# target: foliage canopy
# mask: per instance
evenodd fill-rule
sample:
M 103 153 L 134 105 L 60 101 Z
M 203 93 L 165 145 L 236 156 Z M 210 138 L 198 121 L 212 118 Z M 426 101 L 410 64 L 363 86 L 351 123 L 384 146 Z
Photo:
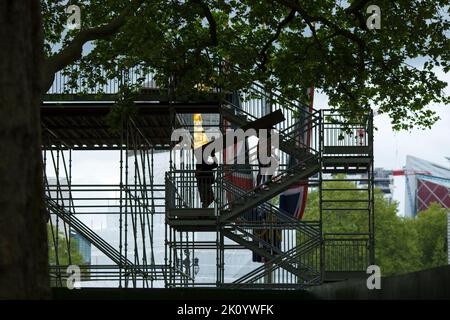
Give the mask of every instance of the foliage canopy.
M 448 85 L 436 76 L 437 67 L 449 72 L 449 6 L 447 0 L 379 0 L 375 1 L 359 0 L 348 1 L 252 0 L 181 0 L 177 1 L 109 0 L 89 0 L 69 1 L 81 6 L 82 30 L 66 31 L 66 2 L 57 0 L 41 0 L 45 38 L 46 64 L 45 87 L 49 87 L 56 71 L 76 62 L 80 63 L 81 71 L 93 86 L 105 79 L 100 69 L 106 69 L 109 77 L 114 77 L 118 69 L 139 65 L 156 71 L 161 82 L 166 84 L 169 77 L 175 77 L 177 88 L 187 91 L 192 90 L 196 84 L 219 85 L 229 88 L 242 88 L 249 80 L 259 80 L 270 88 L 278 88 L 286 98 L 306 101 L 306 89 L 312 85 L 328 94 L 330 106 L 355 117 L 365 112 L 371 107 L 389 115 L 395 129 L 408 129 L 412 127 L 429 127 L 439 118 L 429 107 L 430 103 L 447 104 L 449 99 L 442 90 Z M 368 18 L 367 7 L 374 4 L 381 9 L 381 30 L 368 30 L 366 22 Z M 227 74 L 226 80 L 217 73 L 217 61 L 214 57 L 222 57 L 240 69 Z M 409 63 L 422 64 L 419 68 L 410 67 Z

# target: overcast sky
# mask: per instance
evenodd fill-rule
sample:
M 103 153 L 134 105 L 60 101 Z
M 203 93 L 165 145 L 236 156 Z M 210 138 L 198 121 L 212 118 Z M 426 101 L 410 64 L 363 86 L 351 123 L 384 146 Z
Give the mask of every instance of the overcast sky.
M 375 166 L 391 169 L 399 169 L 404 165 L 405 161 L 406 155 L 413 155 L 434 162 L 444 165 L 450 165 L 450 163 L 443 157 L 450 157 L 450 106 L 432 106 L 432 109 L 436 111 L 441 118 L 430 130 L 418 130 L 394 132 L 392 129 L 388 115 L 377 115 L 374 119 L 374 123 L 378 130 L 374 133 L 375 151 Z M 315 96 L 315 108 L 328 108 L 328 102 L 326 95 L 318 93 Z M 449 83 L 450 81 L 450 74 L 446 74 L 439 72 L 439 78 Z M 447 95 L 450 94 L 450 89 L 448 85 L 445 91 Z

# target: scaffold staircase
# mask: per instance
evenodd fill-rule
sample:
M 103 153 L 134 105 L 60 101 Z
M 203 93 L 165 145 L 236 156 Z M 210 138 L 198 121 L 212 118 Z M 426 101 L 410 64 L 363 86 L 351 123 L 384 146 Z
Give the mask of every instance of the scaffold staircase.
M 281 171 L 263 184 L 249 191 L 241 189 L 222 176 L 218 180 L 225 190 L 233 195 L 233 201 L 226 203 L 223 207 L 219 208 L 221 229 L 226 237 L 263 257 L 267 263 L 245 276 L 238 279 L 233 283 L 231 287 L 242 287 L 249 284 L 254 285 L 276 270 L 281 268 L 296 277 L 296 285 L 302 287 L 319 283 L 321 277 L 319 264 L 309 264 L 302 260 L 309 252 L 320 249 L 322 241 L 320 226 L 313 227 L 289 216 L 280 209 L 271 204 L 269 200 L 286 190 L 291 186 L 306 180 L 320 170 L 319 150 L 313 148 L 305 141 L 300 138 L 302 134 L 320 126 L 320 111 L 308 113 L 306 120 L 298 121 L 290 125 L 282 124 L 282 130 L 276 130 L 279 137 L 279 149 L 297 159 L 296 165 Z M 279 224 L 270 223 L 266 226 L 270 229 L 283 229 L 290 228 L 285 224 L 290 224 L 298 235 L 307 236 L 298 244 L 284 253 L 273 244 L 258 237 L 256 233 L 252 231 L 252 221 L 245 221 L 243 214 L 258 207 L 266 213 L 275 217 Z M 221 114 L 224 119 L 239 127 L 245 127 L 259 118 L 228 101 L 224 102 Z M 230 173 L 228 168 L 226 174 Z
M 215 208 L 201 209 L 193 208 L 181 201 L 184 208 L 173 206 L 180 215 L 169 223 L 177 222 L 178 231 L 218 231 L 224 237 L 264 258 L 264 264 L 229 284 L 222 285 L 236 288 L 266 286 L 303 288 L 323 282 L 327 271 L 364 270 L 373 257 L 362 258 L 354 249 L 373 253 L 373 197 L 370 185 L 370 172 L 373 168 L 372 129 L 372 115 L 369 111 L 366 119 L 352 123 L 338 113 L 330 110 L 314 110 L 310 113 L 305 107 L 284 100 L 272 92 L 267 93 L 262 87 L 257 87 L 255 92 L 262 102 L 254 107 L 235 105 L 230 97 L 222 101 L 220 114 L 223 120 L 238 128 L 252 128 L 252 124 L 265 117 L 270 117 L 270 112 L 282 112 L 288 117 L 267 129 L 275 129 L 279 139 L 278 149 L 286 156 L 296 158 L 295 164 L 281 166 L 275 175 L 250 189 L 243 189 L 232 183 L 227 176 L 235 170 L 236 176 L 248 169 L 228 164 L 219 167 L 216 171 L 216 192 L 223 195 L 215 201 Z M 320 220 L 311 224 L 292 217 L 271 203 L 272 199 L 295 185 L 306 185 L 312 176 L 319 189 Z M 369 225 L 366 232 L 351 232 L 339 234 L 324 234 L 322 215 L 327 216 L 330 212 L 358 210 L 366 212 L 369 218 Z M 353 188 L 359 192 L 368 192 L 368 197 L 356 200 L 337 200 L 327 197 L 328 192 L 337 191 L 322 186 L 322 182 L 339 180 L 338 174 L 351 175 L 367 175 L 367 189 L 358 185 Z M 270 241 L 261 237 L 254 231 L 265 227 L 269 230 L 295 230 L 297 240 L 292 247 L 281 249 Z M 346 265 L 341 269 L 325 270 L 343 251 L 351 255 L 347 261 L 359 260 L 352 266 Z M 264 221 L 264 226 L 246 218 L 247 214 L 256 208 L 275 218 L 273 221 Z M 278 272 L 283 272 L 288 274 L 286 283 L 272 281 L 272 276 Z M 168 183 L 172 189 L 171 194 L 176 194 L 176 184 L 169 176 Z M 269 113 L 261 114 L 261 109 L 268 101 L 271 105 Z M 303 118 L 297 118 L 296 108 L 303 108 Z M 352 206 L 355 202 L 368 204 L 362 208 Z M 183 210 L 189 213 L 189 217 L 181 215 Z M 355 182 L 365 180 L 352 178 Z M 342 272 L 336 279 L 342 279 Z M 353 191 L 349 189 L 341 192 Z
M 73 229 L 93 245 L 101 252 L 110 259 L 118 266 L 127 270 L 131 275 L 136 272 L 143 273 L 145 277 L 150 279 L 153 277 L 137 267 L 128 259 L 112 246 L 93 231 L 74 215 L 56 201 L 46 195 L 45 199 L 48 212 L 54 214 L 64 221 L 69 227 Z
M 265 261 L 269 262 L 271 268 L 261 267 L 238 279 L 230 287 L 237 288 L 256 283 L 269 273 L 273 273 L 277 269 L 283 269 L 297 277 L 297 282 L 299 282 L 305 287 L 320 282 L 320 267 L 316 264 L 310 264 L 305 259 L 300 259 L 321 246 L 321 236 L 320 225 L 317 223 L 308 223 L 295 219 L 281 209 L 273 205 L 269 202 L 264 202 L 257 207 L 268 215 L 274 216 L 271 223 L 264 225 L 271 231 L 291 229 L 295 231 L 297 236 L 302 236 L 303 241 L 291 249 L 284 251 L 273 244 L 261 238 L 253 231 L 261 226 L 253 221 L 249 221 L 242 217 L 238 220 L 222 225 L 223 234 L 228 238 L 265 258 Z M 224 187 L 227 191 L 236 194 L 241 194 L 246 192 L 229 181 L 224 180 Z

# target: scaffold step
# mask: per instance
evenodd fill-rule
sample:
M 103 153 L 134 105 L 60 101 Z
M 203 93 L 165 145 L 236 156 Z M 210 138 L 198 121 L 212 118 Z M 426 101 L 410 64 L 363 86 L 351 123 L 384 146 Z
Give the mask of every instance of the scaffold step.
M 203 217 L 213 217 L 215 220 L 214 209 L 215 208 L 173 208 L 171 209 L 167 209 L 169 218 L 170 217 L 177 217 L 178 219 L 182 219 L 186 218 L 190 219 L 198 217 L 200 218 Z
M 349 280 L 354 279 L 366 279 L 368 274 L 364 271 L 325 271 L 324 274 L 324 281 L 327 282 L 332 282 Z
M 347 155 L 351 154 L 366 155 L 370 154 L 370 148 L 367 146 L 324 146 L 323 149 L 323 153 L 326 154 L 338 154 Z
M 363 174 L 367 172 L 367 168 L 361 169 L 347 169 L 329 168 L 325 168 L 321 171 L 324 173 L 329 174 Z
M 326 164 L 366 164 L 366 165 L 371 163 L 371 158 L 366 156 L 360 156 L 362 157 L 354 156 L 324 156 L 323 159 L 323 163 Z
M 215 217 L 212 219 L 201 218 L 191 219 L 166 219 L 166 223 L 174 229 L 178 231 L 207 232 L 212 232 L 217 230 L 217 222 Z
M 323 211 L 365 211 L 370 210 L 370 208 L 322 208 Z
M 334 178 L 326 179 L 328 178 L 323 178 L 322 181 L 325 182 L 370 182 L 371 180 L 367 178 Z M 361 188 L 362 191 L 365 188 Z
M 322 202 L 325 203 L 366 203 L 370 200 L 368 199 L 347 199 L 349 200 L 341 199 L 323 199 Z
M 352 192 L 357 191 L 369 191 L 369 189 L 365 188 L 344 188 L 346 189 L 340 188 L 322 188 L 322 191 L 336 191 L 343 192 L 348 191 Z

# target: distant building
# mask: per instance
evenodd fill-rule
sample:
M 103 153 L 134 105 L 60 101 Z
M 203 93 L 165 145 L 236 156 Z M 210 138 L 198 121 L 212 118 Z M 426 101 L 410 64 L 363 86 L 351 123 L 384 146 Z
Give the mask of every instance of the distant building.
M 85 265 L 91 264 L 91 244 L 85 238 L 80 235 L 61 219 L 54 214 L 51 214 L 51 224 L 55 229 L 57 228 L 60 234 L 60 236 L 64 237 L 70 233 L 71 239 L 75 239 L 77 243 L 77 248 L 83 257 L 83 261 Z M 47 180 L 49 189 L 46 189 L 46 193 L 55 201 L 60 205 L 68 211 L 70 207 L 70 193 L 68 187 L 67 179 L 64 177 L 60 177 L 59 180 L 55 177 L 48 177 Z
M 47 179 L 48 185 L 45 186 L 45 191 L 47 196 L 49 196 L 56 202 L 63 207 L 69 207 L 70 203 L 70 194 L 68 190 L 68 186 L 67 179 L 63 177 L 59 177 L 59 180 L 55 177 L 48 177 Z M 53 228 L 58 230 L 61 236 L 65 236 L 69 231 L 69 227 L 62 219 L 58 218 L 55 214 L 50 214 L 51 224 Z
M 392 170 L 388 170 L 381 168 L 375 168 L 374 171 L 374 185 L 375 187 L 380 189 L 384 194 L 386 199 L 388 199 L 390 203 L 392 200 L 393 181 Z
M 77 246 L 77 248 L 81 255 L 83 259 L 83 263 L 86 265 L 90 265 L 91 263 L 91 243 L 82 236 L 78 234 L 75 230 L 71 230 L 70 233 L 72 239 L 76 240 Z
M 390 202 L 392 201 L 393 187 L 393 181 L 392 170 L 388 170 L 383 168 L 375 168 L 374 171 L 374 187 L 380 189 L 383 193 L 386 199 Z M 368 182 L 362 181 L 358 184 L 361 185 L 366 185 L 367 183 Z M 367 175 L 363 175 L 362 178 L 367 178 Z
M 445 208 L 450 208 L 450 168 L 444 167 L 440 165 L 429 162 L 429 161 L 412 156 L 407 156 L 406 163 L 404 168 L 405 182 L 405 216 L 410 217 L 414 217 L 419 212 L 427 209 L 431 203 L 436 202 Z

